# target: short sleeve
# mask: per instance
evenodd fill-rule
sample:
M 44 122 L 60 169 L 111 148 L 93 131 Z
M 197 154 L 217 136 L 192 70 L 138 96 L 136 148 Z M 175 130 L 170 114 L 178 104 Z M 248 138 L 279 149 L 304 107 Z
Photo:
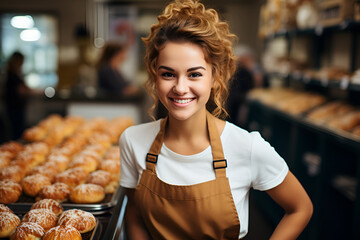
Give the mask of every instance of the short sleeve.
M 251 171 L 252 187 L 257 190 L 264 191 L 268 190 L 277 186 L 283 181 L 287 174 L 289 169 L 285 161 L 284 160 L 267 141 L 264 140 L 258 132 L 251 132 L 252 139 L 251 156 Z
M 120 151 L 121 167 L 120 181 L 120 185 L 126 188 L 136 188 L 138 181 L 138 172 L 136 166 L 135 159 L 131 145 L 127 136 L 127 130 L 125 130 L 122 134 L 119 140 Z

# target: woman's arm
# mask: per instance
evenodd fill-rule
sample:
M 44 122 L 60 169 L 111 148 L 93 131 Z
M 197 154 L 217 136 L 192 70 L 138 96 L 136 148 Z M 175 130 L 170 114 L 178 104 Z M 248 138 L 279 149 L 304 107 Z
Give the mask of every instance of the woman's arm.
M 134 189 L 126 189 L 126 193 L 128 200 L 125 215 L 125 227 L 126 225 L 127 234 L 130 240 L 141 240 L 150 239 L 149 235 L 141 218 L 139 211 L 134 202 Z
M 289 170 L 289 172 L 282 183 L 276 187 L 267 191 L 266 191 L 274 201 L 278 203 L 286 212 L 284 216 L 277 226 L 270 239 L 283 240 L 291 240 L 296 239 L 301 233 L 309 222 L 313 212 L 313 206 L 311 201 L 304 189 L 300 183 L 293 174 Z

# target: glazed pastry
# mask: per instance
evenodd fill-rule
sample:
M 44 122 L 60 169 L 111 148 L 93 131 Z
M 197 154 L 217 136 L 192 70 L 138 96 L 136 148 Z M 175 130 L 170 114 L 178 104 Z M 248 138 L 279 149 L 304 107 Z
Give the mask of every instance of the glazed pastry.
M 104 188 L 98 185 L 92 184 L 80 184 L 73 189 L 70 194 L 70 200 L 75 203 L 97 203 L 102 201 L 105 197 L 105 193 Z
M 86 173 L 89 173 L 95 171 L 97 168 L 99 160 L 96 158 L 90 155 L 82 154 L 80 153 L 79 155 L 75 156 L 68 166 L 69 169 L 77 167 L 81 167 Z
M 120 162 L 116 160 L 108 159 L 101 161 L 99 165 L 99 170 L 103 170 L 108 172 L 111 174 L 112 180 L 116 181 L 119 179 L 120 175 Z
M 75 228 L 71 226 L 68 226 L 60 225 L 55 227 L 54 227 L 45 233 L 42 239 L 43 240 L 81 240 L 82 238 L 80 232 Z
M 8 212 L 13 213 L 13 212 L 10 208 L 3 204 L 0 204 L 0 212 Z
M 12 154 L 12 158 L 14 158 L 19 152 L 23 150 L 24 146 L 23 145 L 19 143 L 14 141 L 9 141 L 11 142 L 7 142 L 1 145 L 0 146 L 0 152 L 8 152 Z
M 30 170 L 30 171 L 28 174 L 28 176 L 39 174 L 40 174 L 46 177 L 51 181 L 49 182 L 53 182 L 56 174 L 57 174 L 59 169 L 56 168 L 57 164 L 54 162 L 46 162 L 42 165 L 37 166 Z
M 58 225 L 71 226 L 75 228 L 81 233 L 85 233 L 91 231 L 96 225 L 96 220 L 94 216 L 89 212 L 77 209 L 72 209 L 63 212 L 58 221 Z
M 1 169 L 0 170 L 0 180 L 11 180 L 15 182 L 20 182 L 25 175 L 25 171 L 23 167 L 14 163 Z
M 45 232 L 51 228 L 56 226 L 58 218 L 57 217 L 54 213 L 47 209 L 39 208 L 40 209 L 35 209 L 31 210 L 25 214 L 23 218 L 22 217 L 22 222 L 31 222 L 39 224 L 45 231 Z
M 42 199 L 53 199 L 59 202 L 62 202 L 67 201 L 70 194 L 70 187 L 64 183 L 54 183 L 54 184 L 43 187 L 39 192 L 36 198 L 37 202 L 38 201 Z
M 106 194 L 111 194 L 115 192 L 118 186 L 118 181 L 113 181 L 110 173 L 102 170 L 98 170 L 93 172 L 88 176 L 86 183 L 90 183 L 99 185 L 103 187 Z
M 21 222 L 18 216 L 17 216 L 11 212 L 0 212 L 0 238 L 1 238 L 9 237 L 10 234 Z
M 120 148 L 117 146 L 113 146 L 111 147 L 107 150 L 107 151 L 104 156 L 104 159 L 111 159 L 120 161 Z
M 72 168 L 60 173 L 55 176 L 55 182 L 59 182 L 67 184 L 70 188 L 72 188 L 80 184 L 85 182 L 88 174 L 83 168 L 79 167 L 74 167 L 76 168 Z
M 7 204 L 16 202 L 19 198 L 21 194 L 22 190 L 21 185 L 13 181 L 9 180 L 2 180 L 4 181 L 0 181 L 0 203 Z
M 36 196 L 38 193 L 44 186 L 51 185 L 51 182 L 49 178 L 41 174 L 33 174 L 35 175 L 30 175 L 22 179 L 21 184 L 22 187 L 25 194 L 32 197 Z
M 39 224 L 32 222 L 22 222 L 21 224 L 16 227 L 15 231 L 11 233 L 10 238 L 10 240 L 40 240 L 41 238 L 44 234 L 44 230 Z
M 24 131 L 22 138 L 27 141 L 39 141 L 43 139 L 47 133 L 47 131 L 46 129 L 39 126 L 35 126 L 30 128 L 29 128 Z
M 53 199 L 43 199 L 36 202 L 32 205 L 31 210 L 36 209 L 46 209 L 52 212 L 57 216 L 58 216 L 63 213 L 63 208 L 60 203 Z

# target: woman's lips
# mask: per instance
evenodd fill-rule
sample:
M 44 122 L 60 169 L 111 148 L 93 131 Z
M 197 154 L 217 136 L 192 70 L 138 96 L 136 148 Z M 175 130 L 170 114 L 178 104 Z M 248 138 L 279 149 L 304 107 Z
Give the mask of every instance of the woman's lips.
M 173 103 L 177 106 L 186 106 L 190 104 L 195 98 L 170 98 Z

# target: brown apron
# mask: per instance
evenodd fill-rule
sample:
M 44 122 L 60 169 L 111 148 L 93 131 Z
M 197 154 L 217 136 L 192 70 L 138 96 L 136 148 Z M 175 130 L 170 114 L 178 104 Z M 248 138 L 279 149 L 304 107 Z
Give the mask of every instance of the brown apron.
M 216 175 L 216 179 L 198 184 L 186 186 L 171 185 L 164 182 L 157 177 L 155 168 L 162 145 L 167 118 L 162 120 L 160 130 L 154 141 L 146 158 L 146 164 L 147 168 L 143 172 L 139 183 L 135 191 L 135 201 L 146 226 L 153 239 L 167 239 L 171 240 L 180 239 L 238 239 L 240 228 L 240 224 L 238 216 L 231 192 L 226 172 L 227 163 L 224 157 L 220 136 L 215 125 L 215 118 L 207 111 L 207 123 L 213 158 L 213 166 Z

